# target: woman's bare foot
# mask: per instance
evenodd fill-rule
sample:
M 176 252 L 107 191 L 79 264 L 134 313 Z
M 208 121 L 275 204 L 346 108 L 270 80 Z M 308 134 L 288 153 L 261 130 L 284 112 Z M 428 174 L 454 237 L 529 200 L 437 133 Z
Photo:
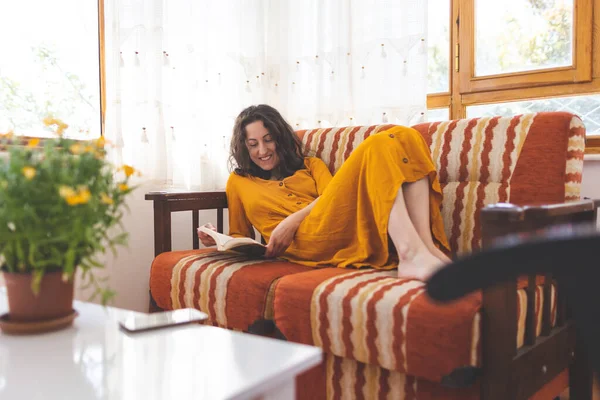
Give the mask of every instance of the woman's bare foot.
M 409 279 L 416 279 L 421 281 L 425 281 L 446 264 L 448 263 L 431 254 L 428 250 L 424 250 L 417 253 L 410 259 L 400 260 L 398 267 L 398 278 Z
M 441 261 L 445 264 L 451 263 L 452 261 L 449 257 L 436 246 L 432 244 L 428 249 L 429 249 L 430 253 Z

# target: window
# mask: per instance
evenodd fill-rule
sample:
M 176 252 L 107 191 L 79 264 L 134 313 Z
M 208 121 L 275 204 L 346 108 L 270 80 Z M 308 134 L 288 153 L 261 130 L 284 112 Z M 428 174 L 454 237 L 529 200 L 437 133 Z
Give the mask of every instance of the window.
M 428 93 L 448 93 L 450 89 L 450 4 L 449 0 L 428 0 L 428 7 Z
M 475 27 L 474 42 L 474 76 L 487 76 L 561 67 L 569 67 L 573 65 L 573 16 L 574 0 L 564 1 L 540 0 L 536 1 L 506 0 L 500 2 L 492 0 L 475 0 L 474 23 Z
M 507 0 L 500 2 L 493 0 L 460 0 L 461 4 L 461 24 L 459 28 L 460 86 L 461 93 L 520 87 L 528 87 L 552 84 L 591 81 L 591 58 L 589 52 L 592 41 L 592 0 Z
M 100 137 L 101 131 L 99 10 L 102 4 L 91 1 L 63 0 L 59 4 L 42 0 L 21 0 L 0 6 L 0 11 L 4 17 L 0 27 L 0 55 L 0 132 L 14 131 L 16 135 L 46 137 L 52 134 L 43 124 L 42 119 L 50 115 L 60 119 L 70 125 L 64 136 L 79 139 Z
M 510 102 L 471 106 L 467 107 L 467 118 L 476 117 L 509 116 L 526 113 L 549 111 L 565 111 L 579 115 L 582 119 L 586 127 L 586 131 L 588 135 L 600 134 L 600 94 L 597 95 L 549 98 L 524 101 Z
M 427 122 L 446 121 L 450 119 L 450 117 L 449 108 L 440 108 L 436 109 L 428 109 L 427 114 Z
M 429 93 L 428 97 L 429 119 L 439 118 L 438 110 L 449 109 L 449 119 L 496 115 L 513 115 L 521 113 L 543 111 L 569 111 L 582 117 L 588 137 L 586 153 L 600 153 L 600 40 L 591 41 L 593 37 L 598 37 L 600 22 L 600 0 L 508 0 L 500 2 L 495 0 L 430 0 L 429 24 L 438 25 L 429 29 L 430 36 L 448 32 L 449 54 L 447 58 L 436 57 L 437 49 L 443 47 L 441 38 L 434 36 L 429 41 Z M 449 72 L 447 93 L 441 91 L 440 74 L 435 75 L 432 71 L 439 71 L 445 67 Z M 451 10 L 444 15 L 441 10 Z

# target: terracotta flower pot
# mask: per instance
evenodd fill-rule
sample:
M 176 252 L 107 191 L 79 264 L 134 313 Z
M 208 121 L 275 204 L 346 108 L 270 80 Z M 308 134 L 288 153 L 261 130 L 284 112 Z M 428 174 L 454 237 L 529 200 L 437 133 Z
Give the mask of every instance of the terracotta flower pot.
M 72 313 L 73 307 L 74 286 L 72 282 L 62 282 L 62 272 L 58 271 L 44 274 L 40 286 L 40 290 L 37 296 L 31 291 L 32 274 L 24 273 L 3 273 L 6 284 L 10 319 L 16 322 L 26 322 L 50 320 L 63 317 Z

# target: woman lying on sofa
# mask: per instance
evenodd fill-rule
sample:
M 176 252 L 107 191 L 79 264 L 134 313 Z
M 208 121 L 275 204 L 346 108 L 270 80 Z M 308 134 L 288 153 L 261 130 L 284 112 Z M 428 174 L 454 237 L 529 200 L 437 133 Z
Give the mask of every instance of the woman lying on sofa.
M 398 268 L 398 277 L 425 280 L 450 260 L 447 255 L 449 250 L 440 210 L 442 194 L 436 171 L 428 147 L 419 132 L 411 128 L 397 126 L 369 137 L 355 149 L 333 177 L 323 161 L 315 157 L 303 157 L 301 140 L 277 110 L 266 104 L 245 108 L 236 119 L 231 144 L 230 162 L 236 166 L 228 180 L 226 189 L 229 213 L 229 235 L 236 237 L 254 237 L 253 226 L 267 242 L 266 257 L 278 257 L 307 266 L 370 267 L 381 269 Z M 198 237 L 205 246 L 215 246 L 213 238 L 199 231 Z M 397 251 L 390 251 L 388 235 Z

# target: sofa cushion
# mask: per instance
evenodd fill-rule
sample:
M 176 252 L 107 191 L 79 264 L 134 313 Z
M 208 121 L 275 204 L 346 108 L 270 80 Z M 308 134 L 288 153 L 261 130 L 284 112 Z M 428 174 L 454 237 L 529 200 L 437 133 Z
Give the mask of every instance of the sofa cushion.
M 481 294 L 475 293 L 451 304 L 443 305 L 434 303 L 426 296 L 423 283 L 417 281 L 397 279 L 395 271 L 355 270 L 326 268 L 312 270 L 280 278 L 275 286 L 274 313 L 275 324 L 288 340 L 322 347 L 325 352 L 349 359 L 437 382 L 457 368 L 467 366 L 481 366 L 480 323 Z M 525 329 L 527 294 L 522 288 L 518 293 L 518 345 L 522 346 Z M 543 306 L 543 291 L 540 286 L 536 294 L 536 319 L 538 335 L 541 325 L 541 310 Z
M 527 284 L 527 278 L 523 278 L 518 281 L 517 302 L 517 317 L 518 321 L 517 328 L 517 348 L 521 348 L 524 344 L 525 340 L 525 333 L 527 310 L 527 305 L 528 295 L 526 290 Z M 542 312 L 545 302 L 543 285 L 544 281 L 543 277 L 538 277 L 537 281 L 537 285 L 535 289 L 534 310 L 534 316 L 536 337 L 541 336 L 542 326 Z M 557 311 L 556 286 L 554 282 L 551 287 L 550 299 L 551 305 L 551 326 L 554 327 L 556 325 Z
M 272 320 L 272 291 L 273 283 L 282 276 L 310 270 L 312 268 L 281 261 L 250 260 L 243 256 L 232 253 L 217 252 L 212 249 L 166 252 L 156 257 L 152 265 L 150 279 L 150 288 L 152 297 L 160 308 L 168 310 L 190 307 L 205 311 L 209 316 L 209 321 L 215 325 L 227 328 L 246 331 L 253 324 L 264 319 Z

